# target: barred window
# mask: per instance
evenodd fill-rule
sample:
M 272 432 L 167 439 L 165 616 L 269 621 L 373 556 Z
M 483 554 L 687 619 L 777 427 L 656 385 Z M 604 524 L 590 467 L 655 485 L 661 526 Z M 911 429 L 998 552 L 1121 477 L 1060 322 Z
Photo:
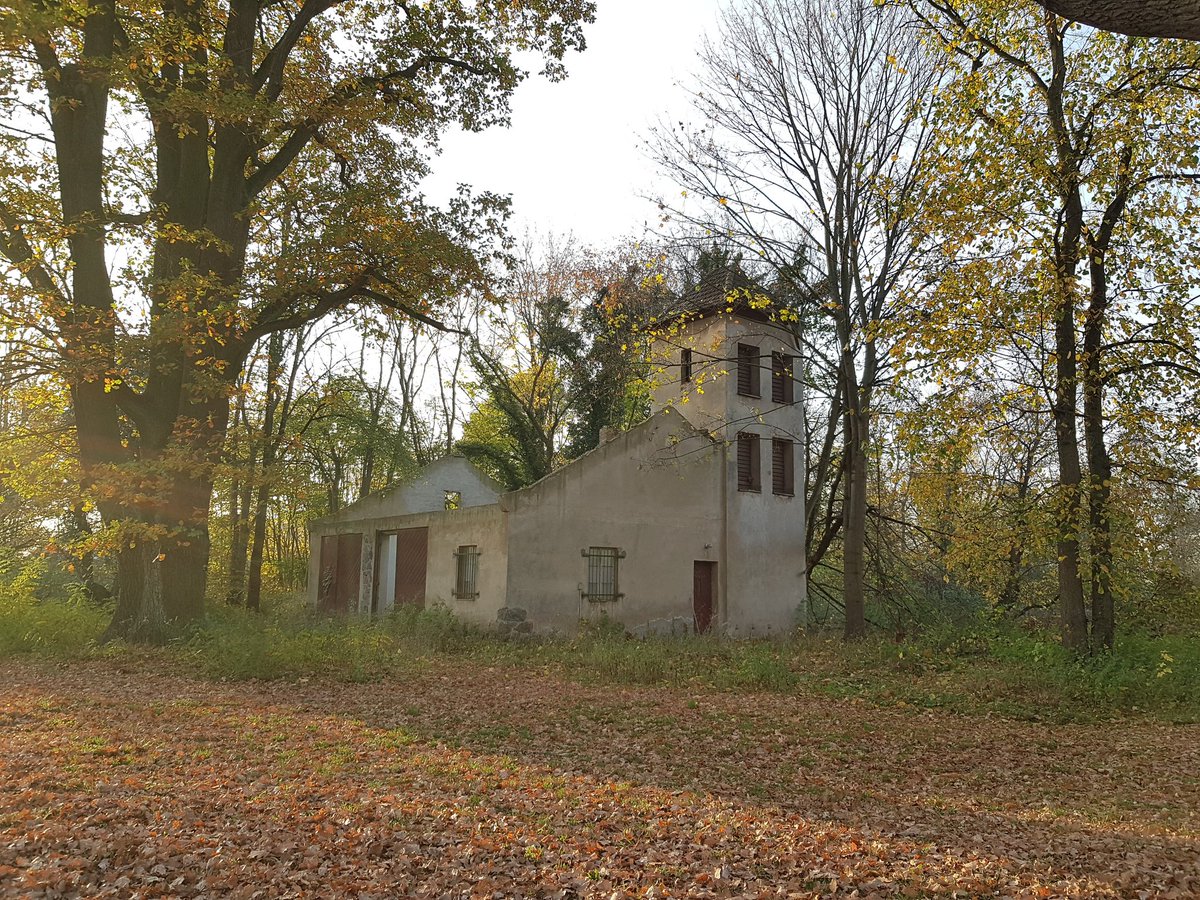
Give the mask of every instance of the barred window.
M 759 346 L 738 343 L 737 348 L 737 391 L 738 395 L 758 398 L 760 394 L 759 352 Z
M 772 402 L 779 404 L 790 404 L 794 402 L 793 356 L 780 352 L 773 352 L 772 357 Z
M 456 564 L 456 576 L 453 594 L 457 599 L 474 599 L 478 597 L 478 590 L 477 586 L 479 551 L 476 545 L 459 546 L 455 552 Z
M 625 553 L 616 547 L 600 547 L 592 546 L 582 552 L 587 560 L 587 587 L 585 598 L 594 602 L 614 601 L 620 598 L 618 572 L 619 560 Z
M 777 495 L 794 496 L 794 445 L 791 440 L 776 438 L 772 438 L 772 461 L 773 493 Z
M 737 434 L 737 459 L 738 491 L 761 491 L 760 439 L 758 435 L 746 432 Z
M 683 348 L 681 351 L 680 363 L 681 375 L 681 383 L 688 383 L 692 381 L 693 373 L 693 353 L 691 348 Z

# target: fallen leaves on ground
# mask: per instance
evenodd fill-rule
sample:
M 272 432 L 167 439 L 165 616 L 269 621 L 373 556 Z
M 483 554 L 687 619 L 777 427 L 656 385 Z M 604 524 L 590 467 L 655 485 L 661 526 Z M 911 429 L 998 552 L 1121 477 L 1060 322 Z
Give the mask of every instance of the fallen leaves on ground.
M 220 684 L 104 661 L 60 668 L 12 660 L 1 665 L 0 736 L 0 894 L 8 896 L 687 897 L 1192 897 L 1200 895 L 1200 727 L 1124 722 L 1101 726 L 1054 726 L 837 701 L 807 693 L 759 695 L 708 690 L 587 686 L 553 674 L 438 662 L 408 676 L 378 683 Z

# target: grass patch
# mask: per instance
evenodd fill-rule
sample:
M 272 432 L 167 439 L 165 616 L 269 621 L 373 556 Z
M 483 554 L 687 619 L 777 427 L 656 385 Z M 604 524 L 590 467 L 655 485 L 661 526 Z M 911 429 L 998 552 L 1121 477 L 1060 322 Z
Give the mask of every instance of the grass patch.
M 12 594 L 0 600 L 0 656 L 29 655 L 54 659 L 77 659 L 100 655 L 162 657 L 210 678 L 367 681 L 408 673 L 439 659 L 453 658 L 530 670 L 549 670 L 581 681 L 618 684 L 696 686 L 735 691 L 810 691 L 887 706 L 907 706 L 1058 722 L 1089 722 L 1120 716 L 1150 716 L 1172 722 L 1200 722 L 1200 639 L 1189 635 L 1154 636 L 1123 632 L 1114 653 L 1083 661 L 1064 651 L 1053 637 L 995 623 L 930 629 L 900 642 L 878 636 L 849 646 L 832 637 L 799 636 L 787 641 L 731 641 L 708 637 L 629 639 L 619 626 L 585 628 L 575 639 L 511 642 L 458 620 L 446 610 L 403 610 L 379 620 L 318 617 L 290 598 L 262 614 L 216 606 L 188 635 L 162 650 L 95 645 L 111 613 L 79 601 L 53 602 Z
M 483 633 L 458 620 L 443 608 L 429 611 L 403 610 L 378 620 L 322 617 L 302 608 L 283 607 L 262 616 L 244 610 L 225 608 L 215 611 L 181 643 L 180 648 L 201 671 L 211 677 L 270 680 L 315 677 L 357 682 L 369 681 L 412 669 L 433 655 L 462 653 L 488 640 Z
M 80 659 L 100 653 L 96 640 L 111 619 L 111 610 L 90 605 L 82 600 L 43 601 L 10 593 L 6 596 L 0 595 L 0 658 L 21 655 L 29 655 L 57 659 Z

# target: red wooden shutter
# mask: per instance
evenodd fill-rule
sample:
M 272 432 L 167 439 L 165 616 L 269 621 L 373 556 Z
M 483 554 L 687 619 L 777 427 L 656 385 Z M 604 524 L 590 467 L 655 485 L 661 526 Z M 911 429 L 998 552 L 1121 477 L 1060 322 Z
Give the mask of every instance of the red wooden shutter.
M 759 437 L 751 433 L 739 433 L 737 442 L 738 489 L 745 491 L 761 491 L 761 471 Z
M 743 396 L 756 397 L 760 396 L 759 361 L 759 347 L 746 344 L 737 344 L 737 393 Z
M 779 404 L 790 404 L 794 402 L 793 356 L 785 353 L 772 353 L 772 402 Z
M 794 445 L 792 441 L 784 439 L 774 438 L 772 442 L 772 462 L 773 494 L 789 496 L 794 495 Z

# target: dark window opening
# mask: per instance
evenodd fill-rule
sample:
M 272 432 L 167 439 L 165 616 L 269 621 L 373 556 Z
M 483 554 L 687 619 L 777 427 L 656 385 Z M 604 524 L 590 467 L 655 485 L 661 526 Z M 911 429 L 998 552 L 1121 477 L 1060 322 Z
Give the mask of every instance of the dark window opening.
M 772 402 L 779 404 L 792 404 L 794 400 L 793 356 L 785 353 L 775 352 L 772 356 Z
M 759 350 L 757 346 L 738 343 L 737 348 L 737 393 L 742 396 L 755 397 L 760 397 Z
M 738 487 L 739 491 L 761 491 L 760 439 L 758 435 L 743 432 L 737 435 L 737 453 Z
M 477 581 L 478 577 L 479 551 L 476 545 L 459 546 L 455 553 L 456 563 L 456 576 L 453 594 L 457 599 L 476 599 L 478 595 Z
M 680 364 L 681 376 L 681 383 L 687 383 L 691 382 L 693 375 L 693 366 L 692 351 L 689 347 L 681 350 Z
M 614 601 L 620 598 L 618 572 L 619 560 L 624 554 L 619 548 L 593 546 L 582 552 L 587 559 L 587 589 L 584 597 L 589 601 L 598 602 Z
M 772 461 L 773 493 L 777 495 L 794 496 L 794 442 L 786 439 L 772 438 Z

